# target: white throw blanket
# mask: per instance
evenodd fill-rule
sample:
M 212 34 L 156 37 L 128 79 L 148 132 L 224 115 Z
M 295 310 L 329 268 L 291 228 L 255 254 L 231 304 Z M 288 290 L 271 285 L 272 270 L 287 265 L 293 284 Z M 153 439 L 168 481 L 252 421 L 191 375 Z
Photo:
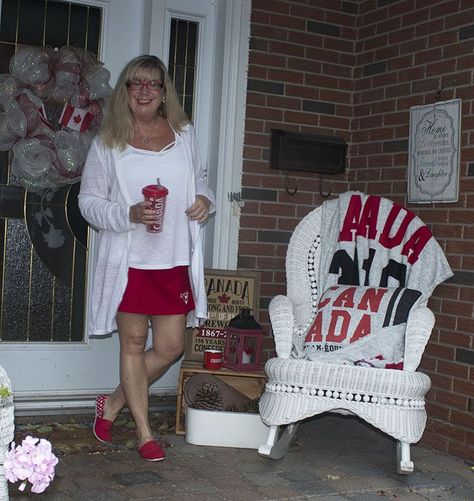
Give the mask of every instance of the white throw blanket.
M 375 195 L 370 196 L 360 192 L 345 192 L 336 199 L 327 201 L 322 204 L 321 259 L 319 271 L 319 282 L 322 291 L 333 285 L 339 284 L 413 288 L 422 292 L 423 304 L 427 301 L 436 286 L 453 275 L 443 251 L 432 235 L 428 227 L 413 213 L 389 200 Z
M 419 305 L 425 305 L 436 286 L 453 275 L 444 253 L 426 225 L 413 213 L 389 200 L 375 195 L 370 196 L 360 192 L 348 192 L 340 195 L 338 199 L 323 202 L 321 221 L 321 257 L 319 271 L 319 284 L 322 292 L 337 284 L 382 287 L 401 287 L 421 291 Z M 315 361 L 379 367 L 402 368 L 406 323 L 377 330 L 347 346 L 333 352 L 316 351 L 309 343 L 305 351 L 306 358 Z
M 344 347 L 339 350 L 330 352 L 313 352 L 307 358 L 313 361 L 319 362 L 370 366 L 380 368 L 399 368 L 403 365 L 404 345 L 406 324 L 400 324 L 398 325 L 382 328 L 379 331 L 361 339 L 354 343 Z

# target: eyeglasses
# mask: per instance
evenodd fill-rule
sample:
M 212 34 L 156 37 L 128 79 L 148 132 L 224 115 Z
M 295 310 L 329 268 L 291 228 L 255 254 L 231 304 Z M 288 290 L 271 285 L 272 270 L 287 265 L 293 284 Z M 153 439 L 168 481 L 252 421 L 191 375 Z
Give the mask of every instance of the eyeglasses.
M 131 80 L 127 82 L 127 88 L 134 90 L 141 90 L 144 86 L 149 90 L 154 92 L 158 92 L 163 89 L 164 83 L 158 80 L 152 80 L 147 82 L 138 80 Z

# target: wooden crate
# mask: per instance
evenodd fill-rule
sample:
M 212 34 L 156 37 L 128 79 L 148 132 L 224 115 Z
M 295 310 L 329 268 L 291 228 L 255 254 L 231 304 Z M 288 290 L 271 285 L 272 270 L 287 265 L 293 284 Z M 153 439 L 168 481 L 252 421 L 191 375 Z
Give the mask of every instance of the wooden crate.
M 212 371 L 202 368 L 202 362 L 183 361 L 179 374 L 176 417 L 176 434 L 185 434 L 185 411 L 186 403 L 184 399 L 184 391 L 185 385 L 189 378 L 196 374 L 211 374 L 252 399 L 259 397 L 266 382 L 266 377 L 264 371 L 252 372 L 240 372 L 224 368 Z

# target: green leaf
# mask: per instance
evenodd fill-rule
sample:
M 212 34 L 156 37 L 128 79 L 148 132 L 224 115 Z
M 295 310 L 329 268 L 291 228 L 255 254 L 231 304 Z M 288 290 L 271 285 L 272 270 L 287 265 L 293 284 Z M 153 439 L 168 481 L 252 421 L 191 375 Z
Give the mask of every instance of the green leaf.
M 0 387 L 0 398 L 7 398 L 12 395 L 8 388 L 1 386 Z

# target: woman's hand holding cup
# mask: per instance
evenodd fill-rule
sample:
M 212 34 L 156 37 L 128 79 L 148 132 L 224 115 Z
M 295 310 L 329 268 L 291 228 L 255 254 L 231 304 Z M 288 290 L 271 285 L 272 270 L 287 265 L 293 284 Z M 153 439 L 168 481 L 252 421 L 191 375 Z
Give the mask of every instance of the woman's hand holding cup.
M 153 204 L 149 201 L 142 201 L 130 207 L 129 215 L 130 221 L 134 223 L 139 224 L 151 225 L 156 222 L 157 216 L 157 210 L 152 207 Z

